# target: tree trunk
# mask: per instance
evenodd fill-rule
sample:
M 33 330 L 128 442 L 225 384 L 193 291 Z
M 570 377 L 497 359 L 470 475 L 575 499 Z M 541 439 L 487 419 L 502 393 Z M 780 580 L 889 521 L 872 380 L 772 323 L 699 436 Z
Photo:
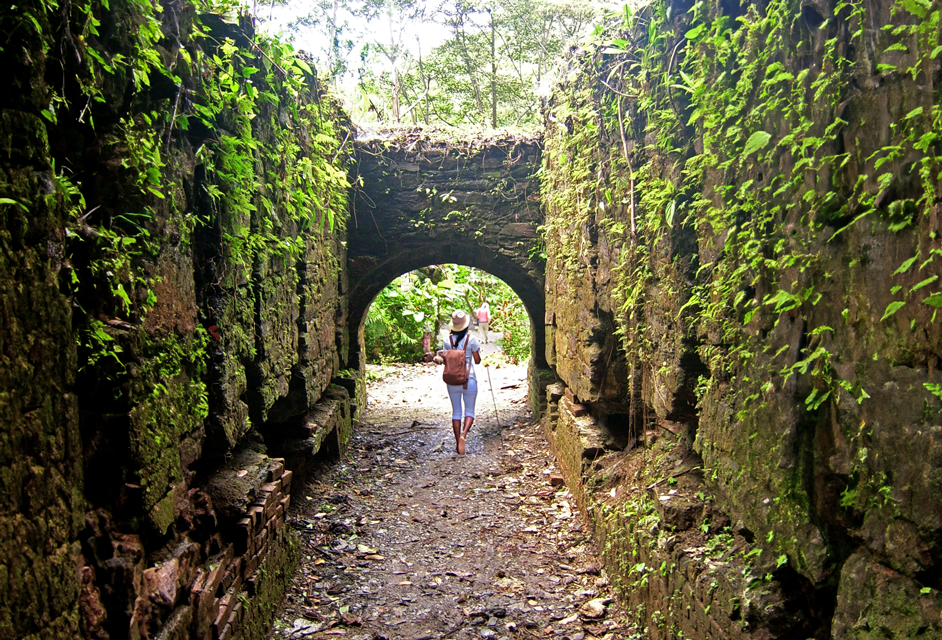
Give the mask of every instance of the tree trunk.
M 417 36 L 418 58 L 418 66 L 423 85 L 423 89 L 425 93 L 424 102 L 424 114 L 423 121 L 427 126 L 429 123 L 430 99 L 429 97 L 431 80 L 426 74 L 424 68 L 421 50 L 421 43 L 419 38 Z
M 454 26 L 456 38 L 460 46 L 461 53 L 468 74 L 474 90 L 476 108 L 479 114 L 483 115 L 483 104 L 480 86 L 475 75 L 470 55 L 467 48 L 465 35 L 463 25 L 463 17 L 459 16 Z
M 492 109 L 491 118 L 491 122 L 492 128 L 497 128 L 497 73 L 496 50 L 496 30 L 493 12 L 489 9 L 491 32 L 491 104 Z
M 398 67 L 396 60 L 397 56 L 389 55 L 392 65 L 392 100 L 393 118 L 396 124 L 400 123 L 400 105 Z M 397 50 L 394 32 L 393 23 L 392 8 L 390 7 L 387 11 L 389 25 L 391 49 L 391 53 L 395 54 Z

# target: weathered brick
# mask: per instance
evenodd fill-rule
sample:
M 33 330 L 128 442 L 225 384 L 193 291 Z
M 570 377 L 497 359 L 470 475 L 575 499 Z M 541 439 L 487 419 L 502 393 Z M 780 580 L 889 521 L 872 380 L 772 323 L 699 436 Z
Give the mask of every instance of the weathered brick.
M 281 478 L 284 471 L 284 458 L 272 458 L 267 479 L 268 482 L 273 482 L 278 480 Z
M 286 494 L 290 494 L 291 490 L 291 485 L 293 477 L 293 472 L 290 470 L 285 470 L 281 478 L 282 482 L 282 491 Z

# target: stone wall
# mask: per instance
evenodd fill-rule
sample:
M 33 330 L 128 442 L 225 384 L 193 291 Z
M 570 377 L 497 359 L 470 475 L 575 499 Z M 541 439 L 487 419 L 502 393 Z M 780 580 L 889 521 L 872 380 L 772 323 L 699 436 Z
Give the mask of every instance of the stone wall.
M 783 1 L 735 5 L 713 2 L 677 6 L 656 2 L 609 28 L 605 47 L 578 53 L 547 109 L 542 192 L 546 208 L 548 357 L 568 390 L 551 389 L 551 435 L 570 481 L 580 485 L 605 545 L 611 569 L 625 584 L 639 627 L 683 629 L 687 637 L 913 637 L 939 634 L 942 448 L 939 305 L 940 83 L 938 3 L 850 5 Z M 787 610 L 799 628 L 746 608 L 758 589 L 769 592 L 768 607 Z M 753 584 L 719 578 L 731 557 L 749 565 Z M 661 509 L 679 498 L 697 512 L 692 525 Z M 623 442 L 601 446 L 587 441 L 586 429 Z M 668 455 L 692 471 L 674 479 Z M 637 563 L 656 569 L 641 588 Z M 718 585 L 708 593 L 687 586 L 710 579 Z M 586 406 L 589 416 L 576 418 L 570 406 Z M 614 480 L 609 468 L 632 468 Z
M 0 397 L 3 507 L 0 511 L 0 638 L 264 638 L 297 557 L 297 547 L 284 515 L 298 476 L 322 447 L 337 454 L 347 442 L 360 381 L 338 377 L 346 327 L 345 221 L 347 185 L 341 144 L 349 125 L 304 62 L 285 45 L 254 36 L 250 20 L 199 13 L 195 2 L 104 3 L 71 1 L 55 12 L 38 0 L 0 9 L 8 90 L 0 99 Z

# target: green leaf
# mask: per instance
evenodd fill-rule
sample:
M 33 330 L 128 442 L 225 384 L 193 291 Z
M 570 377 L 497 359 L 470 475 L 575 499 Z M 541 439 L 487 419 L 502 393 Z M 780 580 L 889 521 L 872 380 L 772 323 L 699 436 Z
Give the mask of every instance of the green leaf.
M 931 306 L 942 308 L 942 293 L 936 293 L 932 294 L 923 300 L 922 302 Z
M 888 305 L 881 319 L 883 321 L 895 314 L 898 310 L 906 304 L 905 301 L 894 301 Z
M 894 275 L 901 274 L 907 272 L 911 268 L 918 258 L 918 256 L 914 256 L 903 263 L 893 274 Z
M 242 74 L 244 78 L 247 78 L 260 70 L 255 67 L 244 67 L 242 70 Z
M 297 57 L 294 61 L 295 65 L 301 69 L 308 74 L 312 74 L 313 72 L 310 66 L 303 60 Z
M 690 41 L 695 41 L 703 34 L 706 29 L 706 25 L 702 23 L 689 30 L 685 34 L 685 38 Z
M 939 275 L 935 275 L 918 283 L 911 288 L 909 292 L 914 292 L 938 280 Z
M 906 11 L 920 18 L 924 18 L 928 15 L 927 5 L 919 0 L 904 0 L 901 4 Z
M 28 208 L 22 203 L 16 200 L 8 198 L 0 198 L 0 205 L 5 204 L 11 204 L 16 205 L 23 209 L 24 211 L 28 211 Z
M 922 114 L 923 112 L 923 107 L 920 106 L 914 109 L 907 114 L 903 119 L 907 120 Z
M 771 134 L 764 131 L 758 131 L 753 133 L 747 141 L 742 155 L 747 156 L 764 148 L 767 146 L 771 138 Z
M 676 199 L 673 199 L 668 205 L 665 212 L 665 220 L 668 227 L 672 227 L 673 222 L 676 209 Z
M 114 293 L 123 301 L 125 310 L 129 310 L 131 306 L 131 302 L 129 296 L 124 288 L 123 284 L 119 283 L 117 288 L 113 289 L 113 293 Z

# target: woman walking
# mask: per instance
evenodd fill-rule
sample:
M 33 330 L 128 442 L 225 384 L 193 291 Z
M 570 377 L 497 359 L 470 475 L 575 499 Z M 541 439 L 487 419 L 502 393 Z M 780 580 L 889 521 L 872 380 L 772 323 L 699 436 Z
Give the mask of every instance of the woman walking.
M 476 312 L 479 325 L 479 330 L 481 331 L 484 343 L 487 344 L 489 339 L 488 334 L 490 320 L 489 307 L 488 303 L 484 301 L 480 308 Z
M 474 363 L 481 363 L 480 347 L 477 340 L 468 332 L 470 317 L 461 310 L 456 310 L 451 317 L 449 338 L 444 341 L 443 350 L 438 352 L 433 360 L 440 365 L 444 361 L 442 354 L 446 351 L 455 350 L 464 351 L 467 374 L 467 384 L 448 384 L 447 389 L 453 407 L 452 424 L 456 441 L 456 450 L 459 455 L 465 455 L 465 440 L 474 420 L 477 383 L 474 371 Z

